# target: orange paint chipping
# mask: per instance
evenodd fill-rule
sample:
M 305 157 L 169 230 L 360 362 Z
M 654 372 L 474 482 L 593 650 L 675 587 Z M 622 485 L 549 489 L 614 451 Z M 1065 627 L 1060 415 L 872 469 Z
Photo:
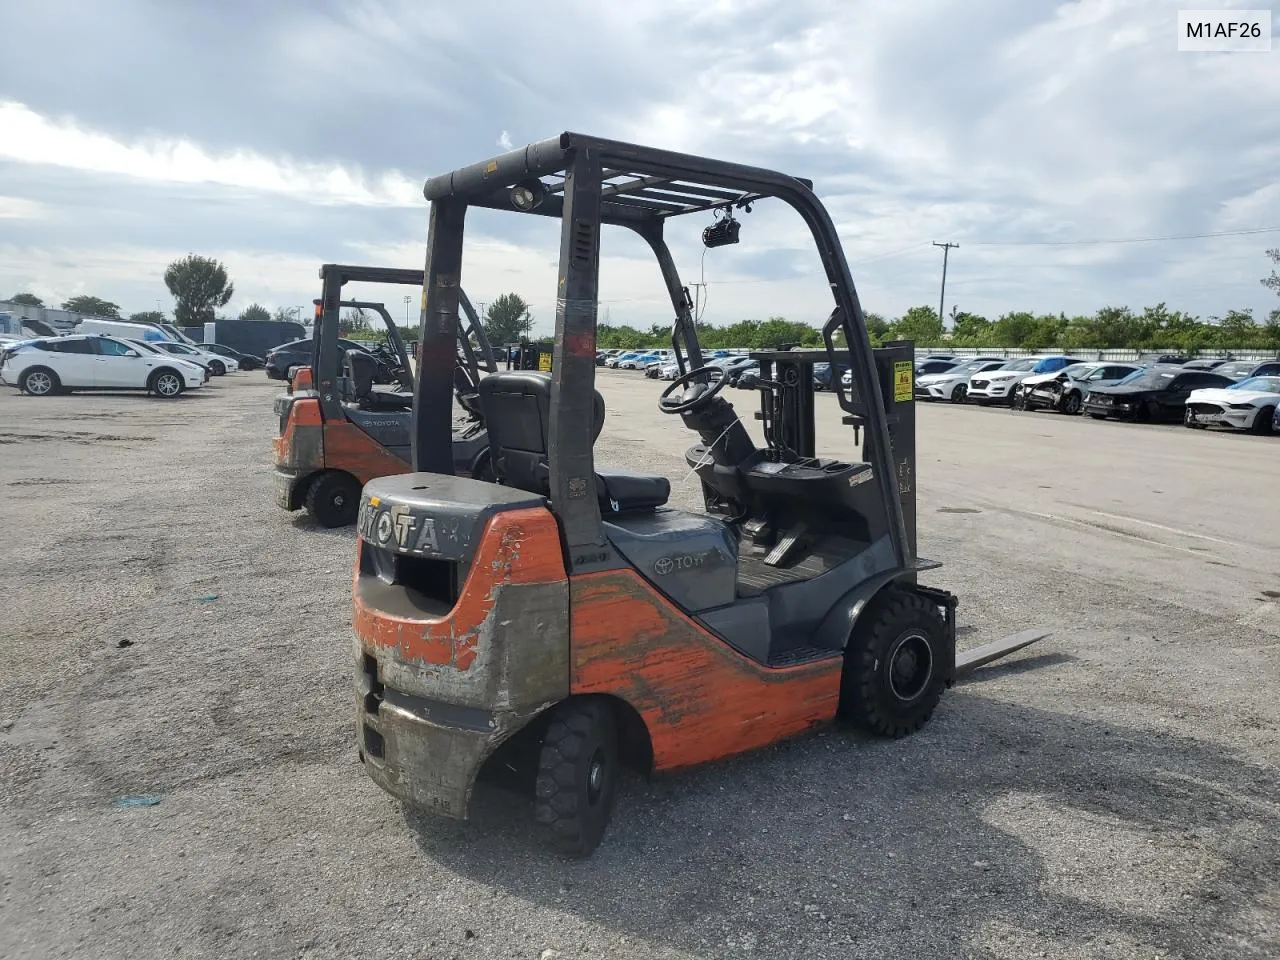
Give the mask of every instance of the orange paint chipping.
M 362 601 L 358 587 L 361 541 L 357 547 L 353 618 L 354 631 L 364 644 L 396 649 L 399 660 L 468 671 L 476 659 L 481 631 L 494 605 L 496 588 L 507 585 L 563 583 L 566 578 L 556 522 L 547 508 L 537 507 L 500 513 L 490 519 L 481 535 L 473 562 L 453 609 L 439 618 L 407 618 L 372 610 Z
M 620 570 L 574 577 L 571 581 L 571 690 L 574 694 L 601 693 L 618 696 L 632 705 L 644 719 L 651 738 L 655 770 L 668 770 L 702 763 L 776 742 L 834 718 L 839 701 L 840 657 L 786 668 L 767 668 L 746 657 L 678 611 L 632 570 Z

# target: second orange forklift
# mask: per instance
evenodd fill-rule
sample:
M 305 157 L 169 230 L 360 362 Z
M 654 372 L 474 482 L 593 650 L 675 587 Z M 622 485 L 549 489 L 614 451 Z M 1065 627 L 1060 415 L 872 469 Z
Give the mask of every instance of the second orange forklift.
M 361 489 L 372 478 L 406 473 L 410 470 L 412 405 L 415 377 L 403 338 L 383 303 L 343 298 L 343 286 L 353 282 L 405 285 L 422 289 L 422 270 L 327 264 L 321 266 L 322 295 L 317 304 L 311 363 L 292 374 L 289 389 L 275 398 L 274 411 L 280 424 L 274 441 L 276 501 L 287 511 L 305 510 L 322 526 L 332 528 L 354 523 Z M 444 365 L 452 369 L 455 412 L 452 447 L 456 474 L 480 479 L 489 476 L 487 431 L 479 408 L 477 389 L 482 374 L 496 372 L 497 364 L 477 313 L 460 289 L 465 322 L 459 324 L 455 347 Z M 340 349 L 339 322 L 342 307 L 361 307 L 379 317 L 386 330 L 381 352 L 394 357 L 397 383 L 385 386 L 374 383 L 377 360 L 367 351 Z

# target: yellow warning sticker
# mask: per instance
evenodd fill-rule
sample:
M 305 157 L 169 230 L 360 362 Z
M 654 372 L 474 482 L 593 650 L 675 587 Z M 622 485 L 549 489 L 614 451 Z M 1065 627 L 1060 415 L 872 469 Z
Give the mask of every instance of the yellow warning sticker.
M 897 361 L 894 365 L 894 402 L 904 402 L 913 400 L 913 363 L 909 361 Z
M 539 371 L 548 372 L 551 370 L 552 364 L 552 353 L 542 352 L 539 354 L 538 365 Z

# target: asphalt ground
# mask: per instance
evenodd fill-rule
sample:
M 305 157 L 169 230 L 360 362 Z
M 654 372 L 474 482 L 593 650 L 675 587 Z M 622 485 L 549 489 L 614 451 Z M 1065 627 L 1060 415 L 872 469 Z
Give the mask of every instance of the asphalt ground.
M 272 396 L 281 389 L 258 374 L 234 374 L 173 402 L 127 395 L 30 398 L 0 390 L 0 958 L 723 958 L 1268 958 L 1280 957 L 1280 750 L 1280 439 L 1102 422 L 1049 414 L 922 404 L 918 411 L 920 552 L 945 564 L 925 581 L 957 592 L 964 646 L 1034 626 L 1054 636 L 948 692 L 930 725 L 904 741 L 872 742 L 841 727 L 678 776 L 625 782 L 606 842 L 587 862 L 557 861 L 535 843 L 527 799 L 498 787 L 481 787 L 471 821 L 461 824 L 411 816 L 365 776 L 355 754 L 350 606 L 353 531 L 325 531 L 274 506 L 271 487 Z M 600 372 L 609 415 L 596 451 L 599 462 L 668 474 L 675 504 L 697 506 L 697 488 L 681 457 L 694 438 L 654 406 L 659 386 L 632 373 Z M 818 397 L 821 450 L 849 457 L 851 440 L 830 396 Z M 750 395 L 725 393 L 749 417 Z

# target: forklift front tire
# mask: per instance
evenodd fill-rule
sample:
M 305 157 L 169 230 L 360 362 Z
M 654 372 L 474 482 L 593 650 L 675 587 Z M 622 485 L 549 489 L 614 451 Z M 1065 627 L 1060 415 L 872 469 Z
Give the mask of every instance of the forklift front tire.
M 535 791 L 535 820 L 546 844 L 560 854 L 575 858 L 588 857 L 598 846 L 609 823 L 620 769 L 617 724 L 610 704 L 598 699 L 568 700 L 553 709 L 540 751 Z
M 308 486 L 305 501 L 306 510 L 319 524 L 327 528 L 347 526 L 355 522 L 359 506 L 361 487 L 355 477 L 339 470 L 319 474 Z
M 946 626 L 934 603 L 914 591 L 890 585 L 873 602 L 858 620 L 846 651 L 841 682 L 841 713 L 869 732 L 882 737 L 897 738 L 916 732 L 930 719 L 946 687 L 948 658 Z

